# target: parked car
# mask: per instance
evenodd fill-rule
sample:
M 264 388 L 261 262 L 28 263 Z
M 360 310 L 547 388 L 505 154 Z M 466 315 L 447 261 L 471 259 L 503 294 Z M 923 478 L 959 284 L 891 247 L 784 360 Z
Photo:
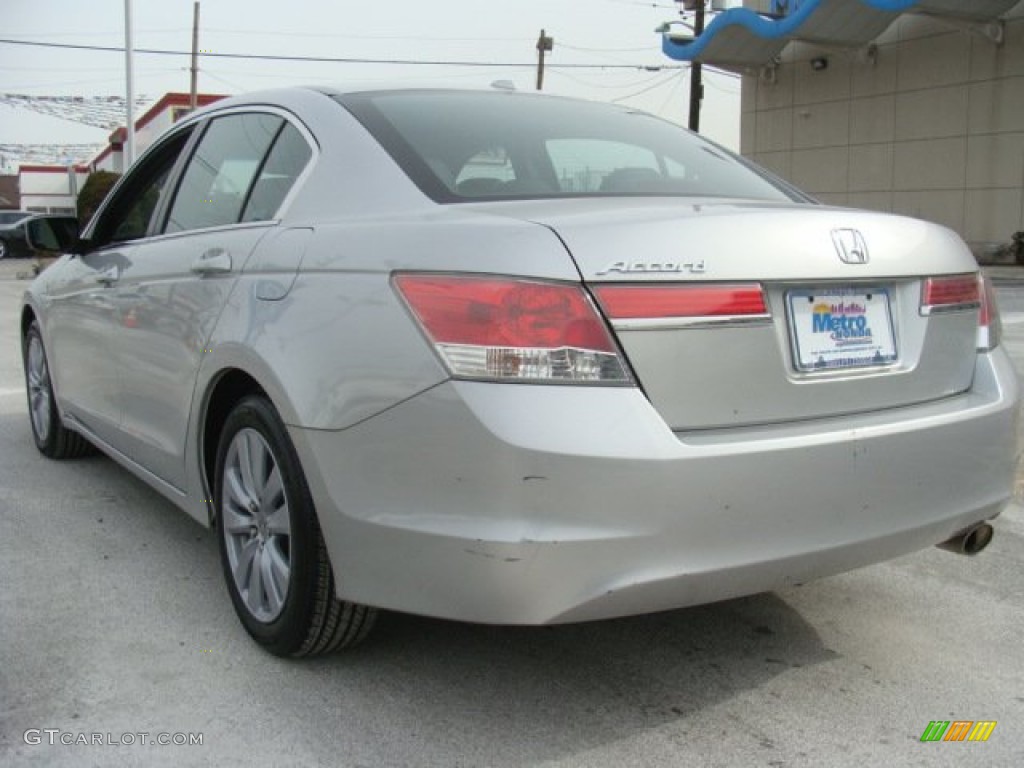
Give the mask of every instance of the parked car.
M 41 250 L 48 250 L 56 253 L 70 248 L 75 242 L 78 232 L 78 223 L 76 217 L 54 214 L 30 214 L 14 222 L 0 227 L 0 259 L 11 257 L 28 257 Z M 37 241 L 34 249 L 26 242 L 26 230 L 29 222 L 37 221 Z
M 367 634 L 378 608 L 492 624 L 552 624 L 658 611 L 759 592 L 877 562 L 939 543 L 968 554 L 983 549 L 1011 492 L 1017 452 L 1017 379 L 1002 346 L 993 295 L 963 241 L 942 226 L 895 216 L 824 206 L 741 158 L 674 125 L 627 107 L 500 91 L 289 89 L 223 100 L 176 123 L 123 177 L 68 253 L 30 285 L 20 317 L 32 434 L 43 455 L 66 459 L 98 446 L 204 525 L 216 526 L 228 593 L 245 630 L 275 655 L 304 656 L 354 644 Z
M 0 210 L 0 227 L 6 227 L 32 215 L 32 212 L 28 211 L 12 210 Z

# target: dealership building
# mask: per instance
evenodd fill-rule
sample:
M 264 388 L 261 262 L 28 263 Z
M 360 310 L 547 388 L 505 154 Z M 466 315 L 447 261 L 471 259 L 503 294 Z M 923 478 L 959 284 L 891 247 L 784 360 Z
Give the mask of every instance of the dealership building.
M 958 231 L 979 255 L 989 255 L 1024 230 L 1024 0 L 747 0 L 744 6 L 719 13 L 700 36 L 681 34 L 675 25 L 663 37 L 663 48 L 671 58 L 708 64 L 743 74 L 741 152 L 827 203 L 901 213 L 938 222 Z

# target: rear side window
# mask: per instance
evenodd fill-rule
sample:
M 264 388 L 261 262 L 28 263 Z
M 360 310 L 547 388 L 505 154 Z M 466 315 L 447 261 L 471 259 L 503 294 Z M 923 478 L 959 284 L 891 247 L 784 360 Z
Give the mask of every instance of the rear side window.
M 214 119 L 203 135 L 184 172 L 165 226 L 166 233 L 227 225 L 238 222 L 250 190 L 266 155 L 285 121 L 279 116 L 262 113 L 230 115 Z
M 291 188 L 310 160 L 312 153 L 309 145 L 297 128 L 287 122 L 276 140 L 252 188 L 241 221 L 261 221 L 273 219 Z

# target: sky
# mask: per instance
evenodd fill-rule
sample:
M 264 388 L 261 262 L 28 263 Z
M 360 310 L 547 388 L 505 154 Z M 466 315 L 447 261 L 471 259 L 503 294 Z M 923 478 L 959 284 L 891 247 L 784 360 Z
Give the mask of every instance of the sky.
M 512 80 L 520 91 L 534 89 L 539 30 L 554 38 L 545 78 L 545 92 L 594 100 L 622 102 L 685 125 L 688 116 L 689 74 L 662 54 L 655 26 L 678 17 L 678 5 L 668 0 L 392 0 L 383 3 L 358 0 L 200 0 L 200 50 L 215 53 L 524 64 L 516 67 L 438 66 L 296 62 L 200 57 L 199 91 L 229 94 L 293 85 L 369 82 L 488 87 L 494 80 Z M 0 93 L 93 97 L 125 94 L 125 54 L 0 43 Z M 65 45 L 125 46 L 125 0 L 0 0 L 0 40 Z M 193 0 L 131 0 L 134 47 L 188 52 L 191 48 Z M 0 104 L 0 143 L 105 143 L 108 131 Z M 739 145 L 739 80 L 733 75 L 706 72 L 701 132 L 733 149 Z M 168 91 L 189 91 L 189 56 L 135 53 L 134 92 L 155 99 Z M 566 64 L 598 64 L 604 68 L 559 68 Z M 638 68 L 614 69 L 616 65 L 634 65 Z

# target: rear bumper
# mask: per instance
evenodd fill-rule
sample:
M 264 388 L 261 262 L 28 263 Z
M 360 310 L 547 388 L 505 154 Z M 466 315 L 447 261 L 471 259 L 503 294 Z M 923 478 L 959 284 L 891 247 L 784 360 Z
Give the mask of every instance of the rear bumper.
M 979 356 L 973 390 L 959 397 L 869 415 L 709 433 L 673 434 L 638 390 L 446 382 L 344 432 L 290 429 L 314 495 L 341 596 L 362 603 L 414 613 L 486 623 L 539 624 L 595 619 L 667 609 L 759 592 L 881 561 L 938 543 L 971 524 L 997 515 L 1010 498 L 1017 457 L 1017 379 L 1006 355 L 998 350 Z

